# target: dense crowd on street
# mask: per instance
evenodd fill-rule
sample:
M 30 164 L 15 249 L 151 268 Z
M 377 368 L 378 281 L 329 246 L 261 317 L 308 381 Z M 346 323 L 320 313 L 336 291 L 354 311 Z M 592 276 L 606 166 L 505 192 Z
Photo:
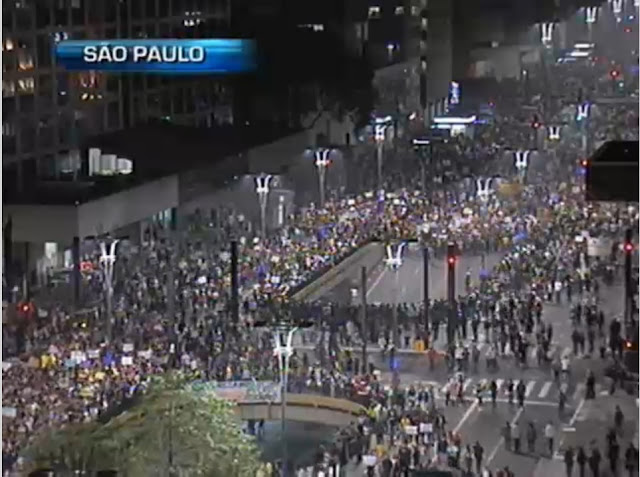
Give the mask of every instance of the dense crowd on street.
M 366 340 L 391 350 L 396 333 L 399 344 L 421 339 L 427 344 L 438 341 L 438 333 L 452 334 L 451 346 L 444 351 L 453 377 L 478 364 L 478 329 L 483 327 L 491 347 L 486 357 L 488 367 L 501 355 L 525 365 L 530 345 L 539 348 L 538 364 L 547 364 L 559 373 L 566 371 L 565 357 L 553 357 L 549 350 L 554 326 L 543 319 L 542 308 L 548 302 L 584 298 L 575 314 L 575 352 L 605 348 L 601 355 L 614 358 L 621 353 L 622 330 L 615 318 L 602 316 L 597 307 L 598 290 L 604 277 L 602 263 L 584 259 L 584 247 L 574 239 L 586 231 L 591 237 L 618 236 L 628 225 L 637 230 L 637 210 L 584 203 L 576 174 L 578 166 L 576 145 L 569 140 L 556 147 L 551 161 L 531 174 L 515 195 L 496 194 L 481 202 L 470 189 L 468 176 L 514 175 L 501 159 L 507 150 L 528 147 L 530 126 L 518 126 L 517 113 L 504 108 L 496 112 L 494 124 L 478 127 L 473 141 L 458 137 L 440 148 L 438 160 L 427 165 L 431 184 L 419 184 L 415 172 L 420 166 L 410 148 L 399 143 L 396 156 L 408 156 L 411 161 L 389 160 L 385 167 L 385 195 L 366 191 L 357 196 L 328 202 L 324 208 L 310 207 L 290 218 L 287 227 L 264 239 L 250 233 L 248 225 L 233 214 L 216 235 L 194 236 L 191 231 L 206 228 L 204 219 L 192 216 L 174 241 L 164 227 L 149 230 L 147 244 L 119 257 L 114 300 L 116 306 L 110 326 L 104 326 L 105 314 L 102 308 L 75 315 L 63 302 L 34 314 L 29 320 L 3 325 L 3 469 L 10 469 L 41 429 L 94 419 L 143 389 L 150 376 L 181 368 L 197 379 L 225 381 L 278 379 L 278 368 L 270 332 L 250 325 L 261 320 L 265 304 L 286 307 L 293 316 L 300 313 L 299 305 L 286 305 L 289 294 L 373 238 L 389 240 L 411 237 L 423 239 L 438 254 L 452 241 L 459 244 L 460 252 L 501 250 L 505 254 L 498 266 L 458 297 L 455 327 L 442 331 L 449 310 L 443 302 L 432 303 L 429 331 L 415 324 L 422 311 L 414 305 L 402 304 L 399 319 L 400 331 L 393 330 L 389 305 L 372 309 L 367 335 L 363 337 L 354 307 L 338 305 L 328 324 L 335 336 L 333 350 L 338 359 L 318 360 L 306 353 L 295 354 L 291 362 L 290 391 L 311 391 L 363 400 L 370 412 L 344 433 L 335 448 L 319 450 L 316 465 L 345 466 L 355 458 L 371 476 L 406 475 L 409 469 L 454 467 L 480 475 L 513 476 L 508 468 L 491 473 L 485 466 L 483 443 L 466 441 L 450 429 L 435 404 L 434 389 L 413 388 L 388 390 L 377 380 L 375 371 L 339 349 Z M 595 114 L 589 125 L 599 139 L 624 134 L 629 123 L 638 119 L 636 110 L 613 108 Z M 241 309 L 239 322 L 230 321 L 229 253 L 224 249 L 231 234 L 239 238 Z M 596 450 L 566 450 L 566 465 L 599 466 Z M 608 438 L 609 465 L 615 470 L 622 446 L 613 433 Z M 99 272 L 86 276 L 87 290 L 102 291 L 102 276 Z M 553 452 L 554 426 L 535 429 Z M 320 320 L 323 315 L 321 304 L 307 304 L 304 313 Z M 504 436 L 509 445 L 519 442 L 519 430 L 507 429 Z M 98 254 L 85 257 L 99 271 Z M 632 450 L 625 446 L 624 465 L 628 465 Z M 517 383 L 511 391 L 519 396 Z

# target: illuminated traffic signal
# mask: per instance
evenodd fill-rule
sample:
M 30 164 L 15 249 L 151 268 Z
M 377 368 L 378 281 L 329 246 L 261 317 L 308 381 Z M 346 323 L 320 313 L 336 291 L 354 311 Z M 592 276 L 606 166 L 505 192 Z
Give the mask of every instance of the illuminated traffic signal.
M 632 32 L 632 28 L 630 27 L 625 27 L 624 30 L 625 33 L 630 33 Z
M 541 125 L 537 115 L 535 115 L 533 116 L 532 127 L 534 129 L 538 129 L 540 126 Z
M 634 245 L 628 242 L 624 244 L 624 252 L 628 254 L 634 251 Z
M 455 265 L 456 261 L 456 258 L 453 256 L 449 256 L 447 260 L 448 264 L 451 266 Z
M 580 165 L 584 168 L 586 168 L 588 165 L 588 160 L 584 159 L 580 161 Z
M 619 75 L 619 72 L 616 70 L 611 70 L 610 73 L 610 75 L 612 79 L 616 79 Z

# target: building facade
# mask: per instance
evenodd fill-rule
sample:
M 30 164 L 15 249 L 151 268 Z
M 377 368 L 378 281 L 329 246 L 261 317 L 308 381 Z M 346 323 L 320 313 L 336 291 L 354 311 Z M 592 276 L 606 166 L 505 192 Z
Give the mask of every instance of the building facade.
M 5 197 L 20 196 L 36 181 L 75 180 L 82 174 L 79 145 L 85 137 L 126 128 L 151 119 L 164 119 L 178 124 L 206 126 L 232 122 L 231 89 L 225 82 L 194 78 L 182 79 L 149 75 L 123 75 L 98 72 L 67 72 L 56 64 L 52 51 L 55 43 L 66 39 L 167 38 L 208 37 L 227 27 L 229 19 L 229 1 L 189 0 L 18 0 L 2 4 L 3 33 L 3 168 Z

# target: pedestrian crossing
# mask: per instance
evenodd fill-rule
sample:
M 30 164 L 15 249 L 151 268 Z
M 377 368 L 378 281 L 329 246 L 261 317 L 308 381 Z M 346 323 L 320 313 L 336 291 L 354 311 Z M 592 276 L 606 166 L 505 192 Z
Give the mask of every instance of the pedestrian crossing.
M 538 380 L 534 379 L 525 381 L 525 400 L 532 400 L 557 402 L 559 387 L 559 383 L 552 380 Z M 467 397 L 474 397 L 479 384 L 485 390 L 489 390 L 490 379 L 482 378 L 466 378 L 462 383 L 463 394 Z M 435 389 L 436 393 L 436 398 L 444 399 L 448 391 L 450 393 L 451 399 L 455 399 L 457 391 L 457 381 L 451 380 L 440 387 Z M 573 386 L 568 385 L 568 396 L 570 401 L 578 401 L 585 397 L 585 383 L 578 383 Z M 507 398 L 507 385 L 508 379 L 496 378 L 495 380 L 498 391 L 498 399 L 502 399 Z M 597 386 L 596 391 L 597 395 L 609 392 L 605 389 Z M 518 380 L 514 379 L 514 386 L 517 386 Z

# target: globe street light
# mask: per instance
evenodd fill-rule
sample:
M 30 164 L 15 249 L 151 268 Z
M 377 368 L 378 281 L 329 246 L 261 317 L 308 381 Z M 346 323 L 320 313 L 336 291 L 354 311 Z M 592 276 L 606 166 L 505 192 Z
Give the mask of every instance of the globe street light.
M 255 178 L 255 189 L 258 197 L 260 208 L 261 235 L 264 240 L 266 237 L 266 211 L 268 203 L 268 197 L 270 189 L 270 182 L 273 176 L 269 175 L 259 176 Z
M 107 323 L 107 338 L 111 341 L 112 333 L 112 318 L 113 280 L 114 266 L 117 258 L 116 254 L 118 239 L 111 241 L 107 250 L 107 242 L 102 242 L 99 244 L 100 248 L 100 256 L 99 261 L 103 276 L 103 288 L 105 295 L 105 307 Z
M 531 151 L 527 150 L 523 151 L 515 151 L 514 154 L 515 162 L 515 166 L 518 172 L 520 181 L 524 182 L 525 177 L 529 162 L 529 155 Z
M 577 105 L 576 120 L 579 124 L 581 129 L 581 137 L 583 153 L 586 157 L 588 154 L 588 144 L 589 122 L 590 114 L 591 110 L 590 103 L 586 103 Z
M 325 189 L 326 171 L 331 162 L 329 157 L 332 151 L 329 149 L 320 149 L 315 151 L 314 155 L 315 159 L 315 164 L 317 168 L 318 172 L 319 187 L 320 203 L 320 207 L 323 208 L 325 203 Z
M 289 362 L 294 351 L 293 344 L 293 337 L 298 328 L 290 326 L 286 323 L 278 323 L 273 330 L 274 348 L 273 350 L 274 356 L 278 358 L 278 365 L 280 377 L 281 391 L 281 412 L 282 456 L 282 476 L 286 477 L 287 471 L 286 419 L 287 389 L 288 382 Z
M 398 319 L 399 293 L 399 270 L 403 263 L 402 253 L 405 247 L 405 242 L 400 242 L 395 248 L 391 245 L 387 245 L 386 250 L 386 257 L 384 261 L 385 265 L 394 273 L 394 295 L 395 303 L 393 309 L 393 315 L 392 346 L 390 356 L 390 366 L 395 378 L 397 371 L 397 367 L 394 362 L 395 353 L 399 347 Z M 394 379 L 394 384 L 397 385 L 397 379 Z

